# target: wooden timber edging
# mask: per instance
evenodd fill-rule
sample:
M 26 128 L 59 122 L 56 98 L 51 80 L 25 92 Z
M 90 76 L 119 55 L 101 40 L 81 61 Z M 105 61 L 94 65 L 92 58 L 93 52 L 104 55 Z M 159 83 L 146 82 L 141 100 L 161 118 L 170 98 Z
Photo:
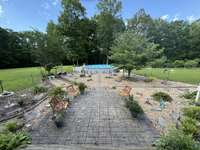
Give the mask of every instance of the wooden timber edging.
M 26 109 L 21 111 L 21 112 L 8 116 L 0 118 L 0 123 L 7 121 L 14 118 L 23 116 L 23 114 L 32 110 L 35 108 L 48 98 L 48 97 L 47 93 L 42 99 L 41 97 L 41 101 L 40 99 L 37 103 L 30 107 Z

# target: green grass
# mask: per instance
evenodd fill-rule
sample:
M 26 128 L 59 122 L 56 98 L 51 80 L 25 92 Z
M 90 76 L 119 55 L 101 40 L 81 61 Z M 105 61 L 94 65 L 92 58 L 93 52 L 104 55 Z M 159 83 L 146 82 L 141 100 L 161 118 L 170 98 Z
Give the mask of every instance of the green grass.
M 187 69 L 185 68 L 171 68 L 169 72 L 169 80 L 174 81 L 178 81 L 188 83 L 195 84 L 199 84 L 200 82 L 200 68 Z M 168 75 L 168 72 L 164 72 L 164 69 L 162 68 L 147 68 L 140 70 L 136 71 L 136 74 L 147 76 L 148 76 L 157 77 L 155 78 L 166 80 Z
M 1 69 L 0 72 L 0 80 L 4 81 L 3 82 L 4 90 L 9 90 L 16 91 L 31 87 L 35 86 L 37 84 L 41 81 L 41 68 L 39 67 L 32 67 L 30 68 L 25 68 L 7 69 Z M 69 72 L 71 72 L 73 68 L 72 66 L 64 66 L 64 71 Z M 55 70 L 51 71 L 54 72 L 54 71 Z

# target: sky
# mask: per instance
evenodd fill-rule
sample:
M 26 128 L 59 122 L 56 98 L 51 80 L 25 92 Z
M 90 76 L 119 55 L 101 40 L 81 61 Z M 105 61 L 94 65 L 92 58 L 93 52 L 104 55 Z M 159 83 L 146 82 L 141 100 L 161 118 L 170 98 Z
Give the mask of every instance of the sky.
M 37 29 L 41 31 L 45 31 L 48 21 L 52 20 L 56 22 L 61 11 L 60 0 L 0 0 L 0 27 L 9 28 L 15 31 L 22 31 L 34 29 Z M 182 19 L 187 20 L 191 22 L 196 19 L 200 18 L 200 0 L 122 0 L 123 8 L 121 14 L 124 20 L 133 17 L 134 15 L 139 9 L 144 8 L 146 12 L 154 18 L 160 18 L 165 19 L 170 21 Z M 99 0 L 81 0 L 82 4 L 83 4 L 87 11 L 87 16 L 90 17 L 97 13 L 96 5 Z

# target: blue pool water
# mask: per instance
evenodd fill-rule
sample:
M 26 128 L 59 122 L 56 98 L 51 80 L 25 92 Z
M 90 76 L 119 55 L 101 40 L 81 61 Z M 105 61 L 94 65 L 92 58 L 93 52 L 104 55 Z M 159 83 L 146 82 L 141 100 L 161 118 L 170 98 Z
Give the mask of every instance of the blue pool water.
M 113 66 L 111 65 L 103 64 L 100 64 L 96 65 L 86 65 L 85 68 L 88 69 L 113 69 Z

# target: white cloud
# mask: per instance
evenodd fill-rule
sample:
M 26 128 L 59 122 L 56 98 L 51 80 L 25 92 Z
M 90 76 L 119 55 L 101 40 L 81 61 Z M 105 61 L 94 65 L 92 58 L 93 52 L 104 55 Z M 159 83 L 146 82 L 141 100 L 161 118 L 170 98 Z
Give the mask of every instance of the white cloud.
M 169 15 L 167 14 L 160 17 L 162 20 L 165 20 L 169 18 Z
M 46 10 L 50 9 L 50 4 L 46 2 L 42 4 L 42 7 Z
M 178 14 L 176 14 L 172 20 L 175 21 L 179 20 L 180 15 Z
M 56 6 L 59 2 L 59 0 L 53 0 L 52 5 Z
M 191 23 L 194 21 L 195 21 L 196 18 L 192 15 L 190 17 L 189 15 L 186 19 Z
M 3 8 L 0 4 L 0 16 L 2 16 L 3 12 Z

